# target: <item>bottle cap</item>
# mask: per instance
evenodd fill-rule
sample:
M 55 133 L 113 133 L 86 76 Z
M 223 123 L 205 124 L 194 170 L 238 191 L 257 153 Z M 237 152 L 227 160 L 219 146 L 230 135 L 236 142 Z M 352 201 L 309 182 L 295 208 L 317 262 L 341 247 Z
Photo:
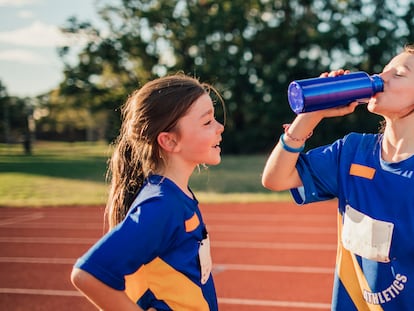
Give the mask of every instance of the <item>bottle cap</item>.
M 378 92 L 383 92 L 384 84 L 384 82 L 382 78 L 377 74 L 375 74 L 371 76 L 373 83 L 373 88 L 374 94 Z

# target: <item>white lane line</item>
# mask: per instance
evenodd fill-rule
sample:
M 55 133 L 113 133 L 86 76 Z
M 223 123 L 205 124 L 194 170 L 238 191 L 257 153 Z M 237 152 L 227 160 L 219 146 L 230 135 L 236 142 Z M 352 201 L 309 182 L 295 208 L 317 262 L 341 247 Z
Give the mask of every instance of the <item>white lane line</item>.
M 315 309 L 330 309 L 330 303 L 311 302 L 291 301 L 265 300 L 253 299 L 225 298 L 218 297 L 218 304 L 239 305 L 249 305 L 254 306 L 275 307 L 294 308 Z M 0 288 L 0 294 L 12 294 L 33 295 L 56 296 L 82 297 L 81 293 L 75 290 L 62 290 L 40 289 L 9 288 Z
M 238 233 L 262 233 L 266 234 L 277 233 L 302 234 L 311 235 L 315 234 L 336 235 L 337 231 L 336 227 L 306 227 L 300 226 L 296 227 L 286 226 L 250 226 L 228 225 L 209 225 L 208 228 L 211 233 L 218 232 L 231 233 L 229 232 Z M 3 227 L 17 229 L 45 229 L 68 230 L 84 230 L 101 231 L 103 235 L 106 231 L 102 224 L 92 223 L 79 224 L 73 223 L 28 223 L 24 224 L 4 224 Z
M 336 235 L 337 231 L 335 227 L 306 227 L 300 226 L 296 227 L 286 226 L 255 226 L 221 225 L 209 225 L 208 228 L 211 233 L 218 232 L 223 232 L 227 233 L 231 232 L 236 233 L 278 233 L 301 234 L 305 234 L 309 235 L 313 234 Z M 59 224 L 55 223 L 37 223 L 33 224 L 28 223 L 24 224 L 11 224 L 13 225 L 4 224 L 3 227 L 18 229 L 46 229 L 69 230 L 91 230 L 96 231 L 101 230 L 102 234 L 106 232 L 102 224 L 92 223 L 79 224 L 71 223 L 63 223 Z
M 15 294 L 32 295 L 36 295 L 57 296 L 82 296 L 78 291 L 74 290 L 62 290 L 40 289 L 33 289 L 13 288 L 0 288 L 0 294 Z
M 95 243 L 98 239 L 88 238 L 74 238 L 52 237 L 0 237 L 0 243 L 28 243 L 51 244 L 91 244 Z
M 218 304 L 245 305 L 257 306 L 274 307 L 294 308 L 315 309 L 326 309 L 330 310 L 332 306 L 328 303 L 312 302 L 289 301 L 267 300 L 245 299 L 229 298 L 218 298 Z
M 320 214 L 306 214 L 302 213 L 294 214 L 276 214 L 278 213 L 270 214 L 265 212 L 259 213 L 245 213 L 241 214 L 233 213 L 210 213 L 207 211 L 203 211 L 203 217 L 205 220 L 210 219 L 218 220 L 235 221 L 246 220 L 250 222 L 252 221 L 271 222 L 275 221 L 277 222 L 281 222 L 285 221 L 292 222 L 306 221 L 306 223 L 313 222 L 326 222 L 336 224 L 336 214 L 332 213 L 319 215 Z
M 257 242 L 252 241 L 248 242 L 244 241 L 214 241 L 210 243 L 212 247 L 223 248 L 232 248 L 255 249 L 268 249 L 291 250 L 328 250 L 326 251 L 336 250 L 336 244 L 318 243 L 291 243 Z M 49 244 L 94 244 L 98 239 L 88 238 L 79 238 L 45 237 L 0 237 L 0 243 L 26 243 Z
M 280 233 L 289 233 L 312 234 L 336 234 L 337 232 L 336 227 L 317 227 L 295 226 L 257 226 L 227 225 L 208 225 L 207 223 L 208 230 L 212 232 L 240 232 L 267 233 L 271 232 Z
M 7 226 L 15 224 L 18 224 L 39 219 L 44 218 L 44 213 L 40 212 L 36 212 L 32 213 L 19 216 L 8 218 L 7 218 L 0 220 L 0 226 Z
M 288 243 L 266 242 L 262 242 L 230 241 L 212 241 L 211 244 L 212 247 L 227 248 L 235 248 L 266 249 L 273 249 L 296 250 L 336 250 L 337 247 L 336 244 L 316 243 Z
M 253 233 L 287 233 L 310 234 L 336 234 L 337 230 L 336 227 L 317 226 L 285 226 L 268 226 L 256 226 L 248 225 L 250 226 L 236 225 L 213 225 L 208 225 L 209 232 L 230 232 Z M 35 223 L 19 223 L 11 222 L 2 224 L 0 221 L 0 225 L 8 228 L 25 229 L 61 229 L 80 230 L 78 229 L 87 230 L 99 230 L 106 231 L 102 223 L 53 223 L 49 222 Z
M 49 258 L 29 257 L 0 257 L 0 263 L 20 263 L 47 264 L 69 264 L 73 265 L 75 263 L 76 259 L 72 258 Z
M 278 272 L 301 273 L 327 274 L 334 274 L 334 268 L 321 267 L 299 266 L 292 266 L 270 265 L 261 265 L 239 264 L 227 264 L 213 263 L 213 271 L 219 272 L 231 270 L 242 271 L 251 271 Z
M 37 223 L 22 223 L 5 224 L 4 226 L 8 228 L 21 229 L 67 229 L 80 230 L 78 229 L 87 230 L 97 230 L 102 229 L 100 230 L 104 231 L 104 227 L 103 224 L 95 223 L 57 223 L 43 222 L 39 222 Z
M 220 273 L 224 271 L 251 271 L 278 272 L 301 273 L 330 274 L 334 272 L 333 268 L 322 267 L 300 266 L 267 265 L 239 264 L 213 263 L 213 272 Z M 0 257 L 0 263 L 16 263 L 39 264 L 68 264 L 73 265 L 77 258 L 54 258 L 32 257 Z
M 336 244 L 318 243 L 279 243 L 275 242 L 235 241 L 212 241 L 210 246 L 220 248 L 232 248 L 255 249 L 269 249 L 292 250 L 328 250 L 326 251 L 336 250 Z M 94 244 L 98 239 L 88 238 L 74 238 L 52 237 L 0 237 L 0 243 L 26 243 L 49 244 Z

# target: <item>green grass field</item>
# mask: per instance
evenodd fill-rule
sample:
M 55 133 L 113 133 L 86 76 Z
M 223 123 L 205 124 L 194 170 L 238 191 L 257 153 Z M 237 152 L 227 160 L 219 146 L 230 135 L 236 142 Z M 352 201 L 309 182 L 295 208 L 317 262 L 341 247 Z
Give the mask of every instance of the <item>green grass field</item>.
M 23 149 L 21 145 L 14 145 L 0 144 L 0 206 L 28 206 L 32 207 L 41 206 L 77 205 L 98 205 L 105 204 L 108 186 L 105 181 L 107 162 L 110 155 L 110 147 L 104 143 L 79 142 L 75 143 L 53 142 L 36 142 L 33 146 L 33 154 L 29 156 L 23 154 Z M 223 156 L 221 165 L 196 170 L 190 180 L 190 185 L 200 202 L 249 202 L 286 200 L 290 198 L 287 193 L 274 193 L 263 188 L 260 183 L 261 173 L 267 156 L 253 155 L 255 156 Z

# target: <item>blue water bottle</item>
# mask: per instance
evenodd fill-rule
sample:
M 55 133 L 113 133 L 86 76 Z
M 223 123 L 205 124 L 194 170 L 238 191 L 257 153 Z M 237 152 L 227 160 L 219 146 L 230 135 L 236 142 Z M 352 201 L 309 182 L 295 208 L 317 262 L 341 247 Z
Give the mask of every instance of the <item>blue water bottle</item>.
M 355 72 L 335 77 L 323 77 L 298 80 L 291 82 L 288 88 L 288 100 L 291 108 L 296 114 L 308 112 L 346 105 L 354 101 L 371 97 L 377 93 L 383 91 L 383 79 L 377 74 L 371 76 L 364 72 Z

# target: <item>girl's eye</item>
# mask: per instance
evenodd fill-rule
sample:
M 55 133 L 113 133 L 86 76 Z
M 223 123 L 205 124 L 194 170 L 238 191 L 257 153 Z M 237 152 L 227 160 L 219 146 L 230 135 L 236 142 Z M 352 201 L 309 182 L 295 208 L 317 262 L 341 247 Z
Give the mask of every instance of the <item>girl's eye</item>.
M 208 121 L 203 124 L 205 125 L 209 125 L 213 123 L 213 121 L 217 120 L 216 119 L 215 116 L 212 116 L 212 118 L 208 120 Z

